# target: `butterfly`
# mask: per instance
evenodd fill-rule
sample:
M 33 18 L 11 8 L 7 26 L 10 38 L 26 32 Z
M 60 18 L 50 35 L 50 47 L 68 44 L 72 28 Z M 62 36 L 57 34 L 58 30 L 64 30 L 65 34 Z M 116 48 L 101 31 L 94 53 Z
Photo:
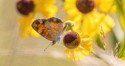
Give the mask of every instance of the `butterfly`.
M 49 40 L 53 42 L 52 43 L 51 45 L 57 44 L 55 43 L 60 40 L 61 36 L 64 31 L 66 27 L 66 26 L 61 20 L 61 19 L 54 17 L 49 17 L 51 18 L 43 19 L 36 19 L 32 24 L 33 29 L 39 33 L 40 35 Z

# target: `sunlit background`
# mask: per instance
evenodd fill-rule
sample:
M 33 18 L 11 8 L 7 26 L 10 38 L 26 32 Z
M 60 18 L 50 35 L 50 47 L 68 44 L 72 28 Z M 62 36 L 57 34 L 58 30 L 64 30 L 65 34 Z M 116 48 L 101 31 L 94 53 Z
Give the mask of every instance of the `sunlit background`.
M 118 58 L 116 58 L 108 52 L 107 52 L 100 48 L 96 44 L 96 42 L 93 43 L 93 48 L 95 53 L 96 52 L 101 58 L 96 57 L 95 55 L 91 54 L 81 60 L 75 61 L 68 59 L 64 53 L 65 48 L 66 49 L 64 45 L 63 44 L 62 40 L 58 43 L 50 47 L 45 51 L 44 50 L 47 45 L 51 43 L 52 42 L 46 39 L 41 36 L 42 37 L 28 37 L 24 38 L 20 37 L 19 31 L 20 29 L 20 25 L 18 21 L 21 16 L 21 13 L 20 15 L 18 11 L 17 13 L 16 4 L 17 0 L 0 0 L 0 66 L 125 66 L 125 61 L 123 60 L 118 60 Z M 123 41 L 125 41 L 124 36 L 124 34 L 121 28 L 119 23 L 118 18 L 116 15 L 117 14 L 110 14 L 110 16 L 114 19 L 115 23 L 115 25 L 113 28 L 114 33 L 115 33 L 118 40 L 118 42 Z M 64 4 L 63 5 L 63 0 L 56 0 L 56 4 L 58 7 L 58 11 L 56 17 L 57 17 L 63 20 L 67 15 L 62 8 Z M 113 38 L 112 36 L 111 38 L 112 34 L 110 31 L 107 35 L 107 36 L 109 43 L 111 43 L 113 42 L 109 40 Z M 39 14 L 37 14 L 36 18 L 43 18 L 43 16 Z M 124 0 L 123 2 L 125 2 Z

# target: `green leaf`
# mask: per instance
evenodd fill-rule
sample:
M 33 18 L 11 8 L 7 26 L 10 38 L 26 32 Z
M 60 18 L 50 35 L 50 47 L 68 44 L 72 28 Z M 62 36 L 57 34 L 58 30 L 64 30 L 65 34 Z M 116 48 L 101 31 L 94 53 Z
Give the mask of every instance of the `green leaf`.
M 125 41 L 123 41 L 120 45 L 118 49 L 118 53 L 117 54 L 119 58 L 124 59 L 125 59 Z
M 121 25 L 125 35 L 125 1 L 123 0 L 114 0 L 116 1 L 117 9 L 117 15 L 119 19 Z
M 117 9 L 117 15 L 119 19 L 121 26 L 123 30 L 124 34 L 125 35 L 125 0 L 114 0 L 116 1 Z M 124 35 L 124 39 L 123 42 L 121 42 L 118 48 L 118 50 L 117 54 L 119 58 L 124 59 L 125 59 L 125 37 Z
M 104 45 L 99 35 L 97 35 L 95 36 L 97 44 L 100 48 L 104 49 Z

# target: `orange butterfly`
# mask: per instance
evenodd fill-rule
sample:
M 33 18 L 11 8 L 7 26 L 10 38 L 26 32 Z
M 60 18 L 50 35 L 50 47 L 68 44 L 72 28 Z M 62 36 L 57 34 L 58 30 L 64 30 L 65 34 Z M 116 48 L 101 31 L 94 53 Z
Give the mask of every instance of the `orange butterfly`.
M 58 40 L 59 42 L 60 38 L 61 35 L 64 31 L 66 27 L 66 24 L 64 27 L 64 24 L 61 20 L 61 19 L 54 17 L 50 17 L 52 18 L 44 19 L 39 19 L 35 20 L 32 24 L 32 26 L 35 30 L 36 31 L 41 35 L 47 39 L 51 41 L 52 41 L 52 45 L 54 45 Z

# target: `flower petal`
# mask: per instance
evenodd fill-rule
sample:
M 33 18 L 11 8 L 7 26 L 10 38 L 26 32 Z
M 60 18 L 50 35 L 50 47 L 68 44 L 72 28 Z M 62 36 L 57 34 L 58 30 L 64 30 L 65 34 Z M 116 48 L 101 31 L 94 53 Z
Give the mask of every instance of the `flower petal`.
M 49 17 L 55 16 L 57 12 L 57 10 L 58 10 L 56 5 L 53 4 L 55 4 L 55 0 L 34 0 L 35 4 L 36 4 L 35 11 L 41 13 L 44 17 L 48 18 Z
M 114 1 L 116 0 L 95 0 L 96 4 L 96 7 L 100 10 L 105 12 L 109 12 L 110 9 L 110 12 L 115 12 L 116 10 L 116 6 Z
M 114 25 L 114 20 L 109 16 L 108 15 L 99 13 L 99 12 L 94 11 L 89 14 L 85 15 L 85 19 L 84 17 L 82 28 L 84 35 L 91 35 L 92 36 L 98 33 L 99 35 L 100 31 L 100 26 L 102 26 L 102 28 L 105 34 L 110 31 L 110 30 Z
M 78 47 L 74 49 L 66 49 L 65 52 L 66 56 L 72 60 L 80 60 L 89 55 L 89 52 L 86 50 L 82 48 Z
M 71 0 L 73 1 L 69 0 L 65 0 L 63 9 L 65 10 L 63 11 L 66 11 L 68 15 L 77 14 L 81 13 L 81 11 L 80 13 L 76 6 L 76 0 Z
M 36 37 L 40 36 L 32 27 L 31 25 L 34 19 L 34 14 L 31 13 L 27 16 L 23 16 L 19 19 L 20 29 L 20 33 L 21 37 L 27 37 L 28 35 L 32 36 L 36 36 Z
M 72 20 L 70 21 L 74 22 L 74 24 L 73 29 L 76 30 L 74 31 L 79 30 L 82 20 L 82 14 L 73 14 L 68 16 L 65 18 L 65 22 L 67 20 Z
M 47 17 L 45 18 L 51 17 L 56 15 L 58 9 L 57 6 L 51 5 L 46 5 L 49 7 L 43 7 L 42 10 L 40 6 L 39 11 L 44 17 Z
M 39 5 L 50 4 L 54 4 L 55 2 L 55 0 L 33 0 L 35 4 L 35 5 Z

